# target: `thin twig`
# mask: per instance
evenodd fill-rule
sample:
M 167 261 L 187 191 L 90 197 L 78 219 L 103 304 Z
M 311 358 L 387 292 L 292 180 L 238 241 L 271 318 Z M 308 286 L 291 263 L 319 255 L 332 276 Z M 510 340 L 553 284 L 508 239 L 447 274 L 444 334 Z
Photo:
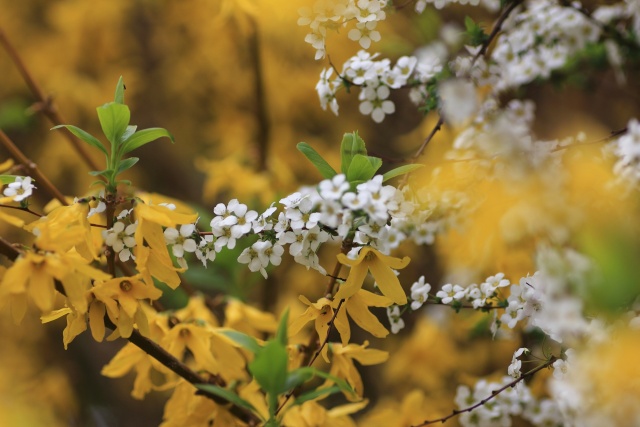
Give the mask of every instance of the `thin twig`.
M 434 420 L 426 420 L 419 424 L 411 427 L 420 427 L 437 423 L 443 423 L 452 418 L 466 412 L 470 412 L 479 407 L 484 405 L 491 400 L 507 389 L 515 386 L 520 382 L 529 377 L 532 376 L 539 371 L 552 365 L 557 359 L 555 356 L 551 356 L 549 360 L 543 364 L 522 375 L 522 376 L 512 381 L 500 388 L 491 392 L 491 396 L 488 397 L 469 407 L 459 410 L 453 410 L 451 414 Z
M 46 177 L 37 167 L 37 165 L 24 155 L 24 154 L 2 130 L 0 130 L 0 144 L 7 149 L 12 157 L 26 168 L 29 172 L 28 174 L 34 178 L 40 187 L 46 191 L 54 198 L 60 201 L 60 203 L 66 206 L 69 205 L 65 197 Z
M 45 96 L 43 92 L 37 84 L 16 50 L 7 37 L 1 27 L 0 30 L 0 43 L 4 48 L 37 101 L 36 104 L 37 110 L 42 112 L 50 121 L 53 125 L 60 125 L 66 123 L 56 108 L 51 97 Z M 83 142 L 78 139 L 65 128 L 63 132 L 67 139 L 72 145 L 74 149 L 83 159 L 88 166 L 93 170 L 99 170 L 101 169 L 88 153 Z

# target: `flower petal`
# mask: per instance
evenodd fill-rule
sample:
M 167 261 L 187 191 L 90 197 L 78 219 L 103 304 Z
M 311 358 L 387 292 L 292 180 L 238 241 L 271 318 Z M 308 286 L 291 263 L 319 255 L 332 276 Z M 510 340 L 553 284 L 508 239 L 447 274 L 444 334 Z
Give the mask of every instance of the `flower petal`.
M 369 268 L 378 286 L 383 294 L 391 299 L 395 303 L 399 305 L 403 305 L 407 304 L 407 297 L 397 277 L 391 268 L 378 259 L 369 262 Z

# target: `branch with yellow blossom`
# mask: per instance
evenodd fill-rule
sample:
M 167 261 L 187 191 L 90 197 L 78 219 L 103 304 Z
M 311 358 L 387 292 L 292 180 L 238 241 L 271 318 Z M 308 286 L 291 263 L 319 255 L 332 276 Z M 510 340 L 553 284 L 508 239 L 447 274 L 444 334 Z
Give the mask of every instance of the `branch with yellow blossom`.
M 138 331 L 134 329 L 131 333 L 127 340 L 148 354 L 160 363 L 187 381 L 192 384 L 206 384 L 210 382 L 195 372 L 159 345 L 150 339 L 144 336 Z M 248 411 L 217 395 L 203 391 L 197 392 L 203 395 L 221 405 L 225 405 L 228 411 L 241 420 L 250 425 L 256 425 L 260 421 L 255 415 Z M 16 261 L 22 252 L 6 240 L 0 237 L 0 254 L 4 255 L 11 261 Z M 106 327 L 113 330 L 119 328 L 105 315 L 104 322 Z M 65 289 L 61 282 L 55 280 L 55 289 L 62 294 L 66 295 Z

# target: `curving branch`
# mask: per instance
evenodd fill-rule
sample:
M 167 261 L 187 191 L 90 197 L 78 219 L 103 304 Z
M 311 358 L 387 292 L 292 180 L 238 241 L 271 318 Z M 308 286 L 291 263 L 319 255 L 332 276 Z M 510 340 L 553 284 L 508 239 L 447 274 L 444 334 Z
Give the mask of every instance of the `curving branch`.
M 420 427 L 437 423 L 443 423 L 452 418 L 466 412 L 470 412 L 479 407 L 484 405 L 509 388 L 515 387 L 518 383 L 540 371 L 552 365 L 558 358 L 552 355 L 548 361 L 517 378 L 500 388 L 491 392 L 491 396 L 488 397 L 469 407 L 459 410 L 453 410 L 451 414 L 437 419 L 430 420 L 426 420 L 420 424 L 411 426 L 412 427 Z

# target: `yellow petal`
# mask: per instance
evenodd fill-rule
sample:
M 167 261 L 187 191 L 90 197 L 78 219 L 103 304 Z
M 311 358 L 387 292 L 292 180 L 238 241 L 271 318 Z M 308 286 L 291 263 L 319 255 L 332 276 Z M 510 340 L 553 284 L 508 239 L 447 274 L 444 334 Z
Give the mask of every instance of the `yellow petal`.
M 89 311 L 89 320 L 91 331 L 93 337 L 97 342 L 101 342 L 104 338 L 105 332 L 104 318 L 106 310 L 104 303 L 95 300 L 90 304 Z
M 346 256 L 345 254 L 341 253 L 337 255 L 337 259 L 341 264 L 350 266 L 351 267 L 361 264 L 367 254 L 371 248 L 367 247 L 363 247 L 359 253 L 357 259 L 352 259 Z
M 367 306 L 380 307 L 387 307 L 394 303 L 392 300 L 382 295 L 380 295 L 361 289 L 358 293 L 359 299 L 363 301 Z
M 386 265 L 396 270 L 405 268 L 410 262 L 410 258 L 405 256 L 405 257 L 401 259 L 385 255 L 374 249 L 372 249 L 371 252 Z
M 289 336 L 292 337 L 299 333 L 306 324 L 312 320 L 317 316 L 317 310 L 309 306 L 298 318 L 294 319 L 292 323 L 289 326 Z
M 356 293 L 362 286 L 365 279 L 368 271 L 368 266 L 364 263 L 360 263 L 353 266 L 350 271 L 347 279 L 340 287 L 334 298 L 334 299 L 338 300 L 342 299 L 346 299 L 350 297 Z
M 42 314 L 40 318 L 42 323 L 47 323 L 58 319 L 72 312 L 72 311 L 69 307 L 65 307 L 60 309 L 56 310 L 53 311 L 48 314 L 43 315 Z
M 336 316 L 334 321 L 334 325 L 340 335 L 342 344 L 347 345 L 350 339 L 351 332 L 350 329 L 350 325 L 347 316 L 346 311 L 346 307 L 344 305 L 340 308 Z
M 29 280 L 29 294 L 40 310 L 48 312 L 52 309 L 55 296 L 55 291 L 54 280 L 52 276 L 48 274 L 41 268 L 32 270 Z
M 369 268 L 379 288 L 383 294 L 391 299 L 395 303 L 399 305 L 403 305 L 407 304 L 407 297 L 397 277 L 391 268 L 384 264 L 380 259 L 377 258 L 369 262 Z
M 347 312 L 358 326 L 379 338 L 383 338 L 387 336 L 389 332 L 369 310 L 368 307 L 357 293 L 345 303 Z

